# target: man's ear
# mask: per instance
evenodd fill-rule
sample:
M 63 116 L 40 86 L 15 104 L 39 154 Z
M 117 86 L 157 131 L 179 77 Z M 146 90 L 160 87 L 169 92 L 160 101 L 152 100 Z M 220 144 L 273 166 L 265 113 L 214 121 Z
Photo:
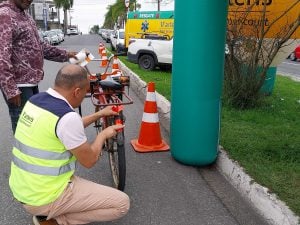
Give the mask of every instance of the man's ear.
M 77 97 L 80 93 L 80 88 L 78 87 L 74 89 L 73 93 L 74 97 Z

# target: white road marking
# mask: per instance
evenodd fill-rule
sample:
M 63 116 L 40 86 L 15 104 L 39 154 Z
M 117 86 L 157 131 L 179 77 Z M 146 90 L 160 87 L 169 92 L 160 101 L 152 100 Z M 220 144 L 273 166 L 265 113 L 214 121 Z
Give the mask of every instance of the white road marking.
M 287 64 L 291 65 L 300 66 L 300 63 L 296 63 L 286 62 L 282 62 L 282 64 Z

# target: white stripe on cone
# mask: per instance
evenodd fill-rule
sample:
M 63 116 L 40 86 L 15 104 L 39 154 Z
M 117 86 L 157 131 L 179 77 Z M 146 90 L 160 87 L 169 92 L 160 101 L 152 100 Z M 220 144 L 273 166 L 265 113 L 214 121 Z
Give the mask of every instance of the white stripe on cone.
M 155 92 L 147 92 L 146 99 L 146 101 L 156 102 L 156 96 Z
M 158 123 L 159 121 L 158 113 L 147 113 L 145 112 L 143 113 L 142 122 L 154 123 Z

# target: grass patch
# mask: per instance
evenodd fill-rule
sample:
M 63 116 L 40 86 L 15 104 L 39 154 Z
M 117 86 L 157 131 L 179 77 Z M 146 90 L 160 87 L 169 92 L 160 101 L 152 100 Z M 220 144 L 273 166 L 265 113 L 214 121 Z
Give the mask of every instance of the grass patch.
M 232 158 L 240 163 L 251 177 L 257 182 L 264 186 L 269 188 L 271 192 L 275 193 L 298 215 L 300 215 L 300 134 L 299 130 L 300 126 L 300 83 L 295 82 L 285 77 L 277 76 L 276 84 L 272 95 L 266 98 L 264 104 L 259 108 L 248 110 L 238 111 L 223 104 L 221 116 L 221 138 L 220 142 Z
M 119 56 L 120 60 L 124 63 L 125 63 L 128 68 L 135 72 L 138 76 L 147 83 L 150 82 L 155 82 L 156 91 L 158 92 L 165 97 L 170 101 L 171 95 L 171 72 L 169 71 L 162 71 L 158 70 L 152 71 L 146 71 L 139 68 L 138 64 L 136 64 L 132 63 L 127 60 L 127 56 Z
M 273 94 L 265 98 L 260 108 L 240 111 L 232 108 L 226 105 L 222 105 L 221 120 L 221 130 L 220 143 L 228 153 L 231 158 L 237 161 L 254 180 L 263 186 L 268 187 L 270 191 L 276 194 L 283 201 L 300 217 L 300 83 L 291 80 L 285 77 L 277 76 Z M 126 57 L 120 57 L 123 62 L 146 82 L 153 81 L 156 83 L 156 90 L 170 101 L 171 87 L 171 73 L 158 71 L 150 72 L 146 72 L 138 68 L 138 65 L 128 62 Z

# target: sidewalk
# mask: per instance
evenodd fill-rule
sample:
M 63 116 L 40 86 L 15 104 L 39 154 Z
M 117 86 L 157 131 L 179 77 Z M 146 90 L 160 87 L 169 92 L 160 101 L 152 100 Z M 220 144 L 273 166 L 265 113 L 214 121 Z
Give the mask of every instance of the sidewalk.
M 263 217 L 272 225 L 300 225 L 300 219 L 287 207 L 285 203 L 278 199 L 276 195 L 269 193 L 268 189 L 258 184 L 248 175 L 244 172 L 243 168 L 239 166 L 238 162 L 232 161 L 228 156 L 225 150 L 220 145 L 220 150 L 216 164 L 219 171 L 247 200 L 252 203 Z M 160 123 L 169 133 L 170 129 L 170 102 L 161 95 L 157 93 L 156 97 L 157 99 L 157 104 L 160 115 Z M 146 82 L 142 81 L 138 76 L 126 67 L 126 65 L 120 62 L 122 69 L 131 79 L 130 83 L 132 90 L 134 90 L 141 100 L 144 101 L 146 94 Z

